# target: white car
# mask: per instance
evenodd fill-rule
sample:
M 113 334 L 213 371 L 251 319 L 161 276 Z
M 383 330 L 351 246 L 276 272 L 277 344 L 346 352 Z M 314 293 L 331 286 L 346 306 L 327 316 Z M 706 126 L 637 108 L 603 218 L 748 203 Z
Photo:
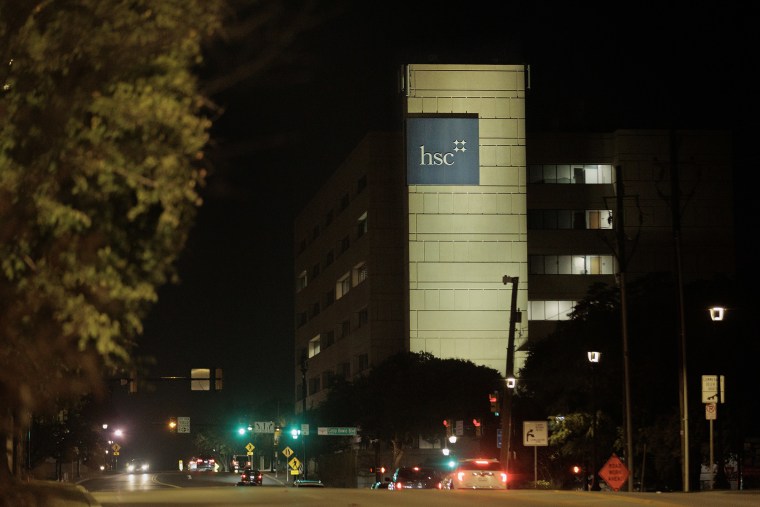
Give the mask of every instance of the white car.
M 500 462 L 496 459 L 467 459 L 459 462 L 457 468 L 451 475 L 451 480 L 450 487 L 453 489 L 506 489 L 507 485 L 507 474 Z

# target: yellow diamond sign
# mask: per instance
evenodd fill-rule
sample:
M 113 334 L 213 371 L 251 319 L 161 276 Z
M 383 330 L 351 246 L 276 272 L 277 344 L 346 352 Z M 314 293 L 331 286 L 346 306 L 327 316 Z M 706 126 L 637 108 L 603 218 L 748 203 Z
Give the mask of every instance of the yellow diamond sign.
M 114 443 L 112 447 L 113 451 L 118 453 L 119 452 L 121 447 L 120 446 L 118 443 Z
M 294 470 L 296 470 L 301 466 L 301 462 L 299 461 L 297 457 L 293 457 L 288 463 L 290 467 Z
M 289 447 L 287 447 L 282 451 L 283 455 L 284 455 L 289 458 L 293 453 L 294 451 Z
M 255 448 L 255 447 L 252 443 L 248 443 L 245 448 L 248 452 L 252 452 Z

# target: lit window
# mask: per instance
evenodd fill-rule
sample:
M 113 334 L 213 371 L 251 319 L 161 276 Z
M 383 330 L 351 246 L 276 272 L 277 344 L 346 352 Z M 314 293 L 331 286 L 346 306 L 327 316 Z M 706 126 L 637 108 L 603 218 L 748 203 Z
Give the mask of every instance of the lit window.
M 353 273 L 353 281 L 355 286 L 365 281 L 368 277 L 368 271 L 366 263 L 360 263 L 354 268 Z
M 361 238 L 367 231 L 367 212 L 364 212 L 357 222 L 357 238 Z
M 578 301 L 542 301 L 536 300 L 529 302 L 529 313 L 528 317 L 530 321 L 561 321 L 570 320 L 570 317 Z
M 351 285 L 350 273 L 346 273 L 340 278 L 338 280 L 336 284 L 335 295 L 336 299 L 340 299 L 348 293 L 350 289 Z
M 320 347 L 320 343 L 321 339 L 320 335 L 314 337 L 309 341 L 308 350 L 308 357 L 310 358 L 320 353 L 321 348 Z
M 299 292 L 308 286 L 308 281 L 307 272 L 304 270 L 298 275 L 296 283 L 296 292 Z

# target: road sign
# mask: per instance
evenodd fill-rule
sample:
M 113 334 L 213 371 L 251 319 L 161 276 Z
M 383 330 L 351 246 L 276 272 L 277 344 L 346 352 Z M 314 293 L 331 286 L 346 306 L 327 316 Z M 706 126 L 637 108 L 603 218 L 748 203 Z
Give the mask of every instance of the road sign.
M 273 421 L 260 421 L 258 422 L 254 422 L 253 429 L 253 433 L 268 433 L 273 434 L 275 431 L 275 425 Z
M 245 447 L 248 452 L 252 452 L 255 448 L 255 446 L 251 443 L 249 442 Z
M 716 420 L 717 418 L 717 404 L 715 403 L 707 403 L 706 405 L 705 403 L 705 408 L 706 420 Z
M 308 436 L 309 434 L 309 424 L 301 424 L 301 435 L 304 436 Z
M 599 476 L 615 491 L 619 490 L 627 480 L 629 475 L 629 471 L 623 462 L 613 453 L 609 460 L 605 464 L 599 472 Z
M 296 457 L 293 457 L 288 463 L 291 468 L 291 469 L 296 470 L 300 468 L 301 464 L 300 460 Z
M 190 417 L 177 417 L 177 433 L 185 433 L 190 434 Z
M 119 452 L 121 447 L 120 446 L 118 443 L 114 443 L 112 447 L 112 450 L 116 453 L 118 453 Z
M 523 421 L 523 445 L 528 446 L 548 446 L 548 423 L 545 421 Z
M 725 403 L 725 377 L 722 375 L 702 375 L 702 403 Z
M 318 435 L 323 436 L 353 436 L 357 435 L 357 427 L 318 427 Z
M 290 447 L 286 447 L 282 452 L 283 455 L 289 458 L 293 453 L 294 452 Z

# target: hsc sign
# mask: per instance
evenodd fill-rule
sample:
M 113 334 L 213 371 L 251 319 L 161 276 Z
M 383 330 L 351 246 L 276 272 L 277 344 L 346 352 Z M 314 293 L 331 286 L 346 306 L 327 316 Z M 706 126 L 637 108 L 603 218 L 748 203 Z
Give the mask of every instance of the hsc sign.
M 477 117 L 409 117 L 406 121 L 406 141 L 407 185 L 479 185 L 479 126 Z

